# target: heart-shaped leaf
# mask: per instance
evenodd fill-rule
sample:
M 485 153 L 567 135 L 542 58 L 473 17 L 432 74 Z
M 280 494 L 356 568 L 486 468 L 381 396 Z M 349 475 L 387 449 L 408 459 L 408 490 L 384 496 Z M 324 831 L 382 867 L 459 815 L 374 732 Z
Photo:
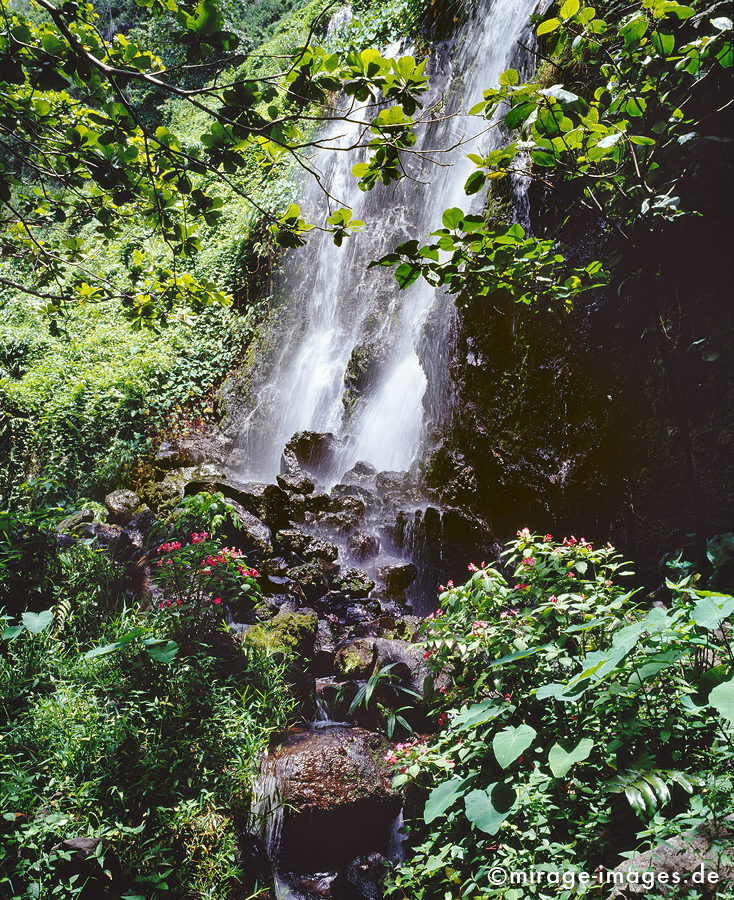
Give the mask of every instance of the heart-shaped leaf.
M 473 790 L 465 797 L 465 809 L 468 820 L 480 830 L 490 835 L 497 833 L 503 821 L 507 818 L 516 798 L 516 792 L 508 785 L 502 782 L 492 784 L 485 790 Z
M 565 750 L 559 743 L 555 743 L 549 751 L 548 760 L 550 768 L 554 776 L 558 778 L 564 777 L 573 765 L 588 758 L 594 745 L 594 741 L 588 738 L 584 738 L 571 750 Z
M 424 821 L 429 824 L 442 815 L 449 809 L 462 793 L 463 779 L 459 778 L 454 778 L 443 782 L 431 791 L 424 808 Z
M 506 768 L 510 765 L 530 746 L 537 734 L 535 730 L 530 726 L 523 724 L 517 727 L 508 726 L 494 736 L 492 743 L 496 759 L 502 768 Z
M 38 635 L 48 628 L 52 624 L 53 618 L 53 611 L 49 609 L 39 613 L 25 612 L 22 615 L 21 620 L 27 631 L 34 635 Z
M 709 694 L 708 701 L 711 706 L 719 712 L 721 716 L 731 722 L 734 722 L 734 677 L 728 681 L 722 683 L 713 688 Z

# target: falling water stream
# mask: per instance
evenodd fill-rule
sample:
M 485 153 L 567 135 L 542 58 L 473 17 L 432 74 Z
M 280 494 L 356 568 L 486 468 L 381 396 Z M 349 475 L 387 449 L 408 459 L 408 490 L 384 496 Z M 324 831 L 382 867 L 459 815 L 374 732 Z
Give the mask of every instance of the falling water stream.
M 332 432 L 342 440 L 329 474 L 333 484 L 359 460 L 370 462 L 379 471 L 406 471 L 417 460 L 431 430 L 447 420 L 450 397 L 448 361 L 454 313 L 451 298 L 420 280 L 403 292 L 397 288 L 391 272 L 366 268 L 371 261 L 390 251 L 401 240 L 428 235 L 440 222 L 444 208 L 469 205 L 463 187 L 473 165 L 465 158 L 470 151 L 487 151 L 500 140 L 497 127 L 486 130 L 482 119 L 461 114 L 479 100 L 518 53 L 516 45 L 538 0 L 480 0 L 455 40 L 438 47 L 430 64 L 431 90 L 427 106 L 437 103 L 431 123 L 421 128 L 417 148 L 424 151 L 453 148 L 430 159 L 408 155 L 405 162 L 410 177 L 390 186 L 379 185 L 369 193 L 360 190 L 351 170 L 364 156 L 365 150 L 343 151 L 359 140 L 362 128 L 358 115 L 353 123 L 335 120 L 321 139 L 324 146 L 312 161 L 329 193 L 367 224 L 364 232 L 336 248 L 328 234 L 314 234 L 305 248 L 287 254 L 281 289 L 284 299 L 272 337 L 271 363 L 240 438 L 242 476 L 268 482 L 278 474 L 283 446 L 298 431 Z M 303 208 L 313 221 L 321 221 L 329 200 L 313 180 L 304 186 Z M 390 53 L 400 54 L 397 44 Z
M 271 482 L 279 472 L 283 448 L 297 431 L 332 432 L 340 441 L 323 481 L 332 486 L 358 461 L 368 462 L 379 471 L 410 471 L 421 458 L 437 428 L 449 422 L 451 402 L 449 359 L 456 317 L 452 298 L 420 281 L 400 292 L 390 271 L 366 267 L 403 240 L 425 237 L 440 224 L 442 211 L 454 205 L 470 211 L 463 185 L 474 166 L 466 159 L 468 152 L 488 152 L 503 139 L 499 129 L 465 113 L 512 63 L 521 69 L 526 58 L 518 45 L 539 0 L 478 0 L 455 38 L 435 47 L 428 67 L 432 85 L 426 107 L 433 110 L 433 122 L 421 128 L 416 149 L 426 152 L 452 147 L 445 153 L 406 156 L 407 177 L 395 184 L 361 192 L 351 171 L 355 163 L 365 159 L 364 150 L 344 150 L 359 141 L 362 123 L 335 120 L 321 137 L 322 146 L 312 161 L 329 193 L 367 225 L 363 233 L 337 249 L 328 234 L 315 233 L 305 248 L 288 253 L 279 290 L 281 300 L 270 335 L 269 361 L 255 380 L 251 410 L 239 439 L 237 471 L 242 478 Z M 258 784 L 253 814 L 270 856 L 277 863 L 283 816 L 279 795 L 288 773 L 265 765 Z M 302 204 L 306 217 L 320 222 L 330 203 L 313 179 L 302 187 Z M 278 874 L 275 895 L 283 900 L 305 897 Z M 390 851 L 399 858 L 402 842 L 400 817 L 394 825 Z M 441 531 L 441 513 L 428 509 L 415 513 L 418 519 L 437 519 L 430 528 Z M 522 202 L 516 205 L 516 215 L 523 221 L 526 213 Z M 326 705 L 317 724 L 329 725 Z M 407 52 L 396 45 L 391 54 Z M 514 184 L 522 201 L 522 185 Z

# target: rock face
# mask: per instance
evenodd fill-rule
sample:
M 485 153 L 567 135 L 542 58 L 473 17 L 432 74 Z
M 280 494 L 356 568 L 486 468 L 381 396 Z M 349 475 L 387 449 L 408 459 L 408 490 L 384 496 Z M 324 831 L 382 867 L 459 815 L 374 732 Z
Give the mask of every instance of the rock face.
M 608 900 L 633 900 L 638 897 L 651 896 L 650 889 L 643 883 L 634 883 L 625 879 L 626 874 L 651 872 L 659 876 L 666 872 L 671 879 L 667 886 L 658 876 L 654 890 L 656 896 L 679 896 L 680 887 L 673 884 L 672 879 L 674 872 L 686 879 L 686 885 L 695 887 L 703 897 L 714 897 L 734 888 L 734 816 L 730 816 L 718 829 L 712 824 L 707 824 L 664 842 L 651 850 L 628 859 L 614 870 L 613 874 L 626 880 L 623 885 L 617 884 L 608 896 Z
M 256 791 L 254 817 L 261 816 L 260 828 L 265 827 L 265 843 L 281 871 L 310 872 L 344 867 L 357 857 L 375 852 L 386 854 L 391 825 L 402 804 L 391 785 L 391 778 L 383 759 L 389 745 L 378 735 L 360 728 L 325 722 L 322 727 L 312 726 L 310 730 L 291 729 L 280 746 L 265 759 Z M 276 814 L 262 821 L 263 813 L 276 808 Z

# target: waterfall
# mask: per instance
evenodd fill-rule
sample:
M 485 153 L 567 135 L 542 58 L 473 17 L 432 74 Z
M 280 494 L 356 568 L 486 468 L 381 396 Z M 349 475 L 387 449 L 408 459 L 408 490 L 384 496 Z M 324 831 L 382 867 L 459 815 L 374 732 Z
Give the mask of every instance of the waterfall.
M 240 476 L 271 481 L 279 471 L 284 444 L 298 431 L 332 432 L 342 440 L 330 473 L 332 484 L 360 459 L 383 471 L 407 471 L 416 463 L 432 432 L 449 421 L 451 388 L 448 367 L 455 312 L 451 298 L 420 280 L 405 291 L 398 290 L 390 271 L 366 269 L 370 261 L 392 250 L 400 240 L 425 237 L 440 224 L 442 210 L 452 206 L 470 207 L 463 186 L 474 166 L 466 159 L 467 152 L 486 152 L 502 140 L 499 128 L 463 115 L 510 64 L 537 0 L 479 0 L 455 39 L 437 48 L 430 62 L 431 91 L 426 107 L 436 104 L 433 123 L 421 128 L 416 150 L 431 151 L 454 147 L 429 159 L 409 154 L 405 157 L 409 178 L 362 193 L 350 171 L 364 156 L 364 150 L 345 151 L 359 139 L 362 123 L 335 120 L 320 138 L 323 146 L 311 161 L 328 193 L 367 224 L 363 234 L 350 238 L 342 248 L 335 247 L 328 234 L 312 234 L 307 247 L 287 253 L 279 292 L 281 300 L 270 335 L 271 351 L 253 393 L 251 410 L 239 439 Z M 304 184 L 302 207 L 311 221 L 322 221 L 330 201 L 313 179 Z

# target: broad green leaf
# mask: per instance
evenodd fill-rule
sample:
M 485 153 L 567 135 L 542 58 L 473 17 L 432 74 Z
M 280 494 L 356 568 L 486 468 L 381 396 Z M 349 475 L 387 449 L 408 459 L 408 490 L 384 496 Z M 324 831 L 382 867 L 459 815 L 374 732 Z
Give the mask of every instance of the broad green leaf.
M 502 768 L 508 768 L 532 743 L 537 733 L 534 728 L 525 724 L 515 727 L 511 725 L 494 735 L 492 745 L 497 761 Z
M 552 18 L 545 21 L 538 26 L 536 33 L 539 36 L 555 31 L 561 24 L 560 18 Z
M 565 20 L 573 17 L 580 11 L 580 0 L 565 0 L 560 9 L 559 15 L 561 19 Z
M 734 612 L 734 597 L 723 595 L 713 595 L 697 601 L 691 614 L 693 621 L 698 625 L 709 630 L 715 629 Z
M 465 807 L 467 819 L 480 830 L 490 835 L 496 835 L 502 823 L 508 817 L 516 798 L 516 793 L 512 787 L 503 782 L 491 784 L 486 790 L 472 790 L 465 798 Z
M 450 808 L 463 793 L 464 779 L 455 777 L 447 781 L 443 782 L 433 789 L 429 795 L 424 808 L 424 821 L 429 824 L 442 815 Z
M 494 700 L 487 700 L 473 704 L 460 712 L 451 721 L 451 729 L 455 730 L 470 727 L 476 727 L 492 720 L 498 716 L 501 712 L 502 708 L 496 705 Z
M 708 701 L 710 706 L 717 710 L 721 716 L 734 724 L 734 678 L 729 680 L 720 684 L 711 690 L 708 697 Z
M 554 776 L 558 778 L 564 777 L 574 764 L 581 762 L 588 758 L 594 746 L 594 742 L 589 738 L 584 738 L 572 749 L 567 751 L 558 743 L 554 744 L 549 751 L 548 760 L 550 768 Z
M 84 659 L 91 659 L 100 656 L 109 654 L 121 648 L 123 645 L 119 641 L 109 644 L 94 648 L 84 654 Z
M 4 629 L 2 633 L 2 640 L 12 640 L 25 630 L 23 625 L 18 625 L 14 626 L 9 626 Z
M 159 662 L 168 664 L 172 663 L 178 653 L 179 647 L 176 642 L 169 640 L 163 646 L 155 645 L 146 646 L 146 651 L 152 659 Z
M 38 613 L 28 612 L 24 612 L 21 617 L 22 623 L 30 634 L 37 635 L 41 633 L 51 626 L 53 619 L 53 610 L 49 609 Z
M 442 218 L 442 222 L 445 228 L 452 230 L 457 229 L 465 215 L 464 211 L 455 207 L 446 210 L 443 214 Z

